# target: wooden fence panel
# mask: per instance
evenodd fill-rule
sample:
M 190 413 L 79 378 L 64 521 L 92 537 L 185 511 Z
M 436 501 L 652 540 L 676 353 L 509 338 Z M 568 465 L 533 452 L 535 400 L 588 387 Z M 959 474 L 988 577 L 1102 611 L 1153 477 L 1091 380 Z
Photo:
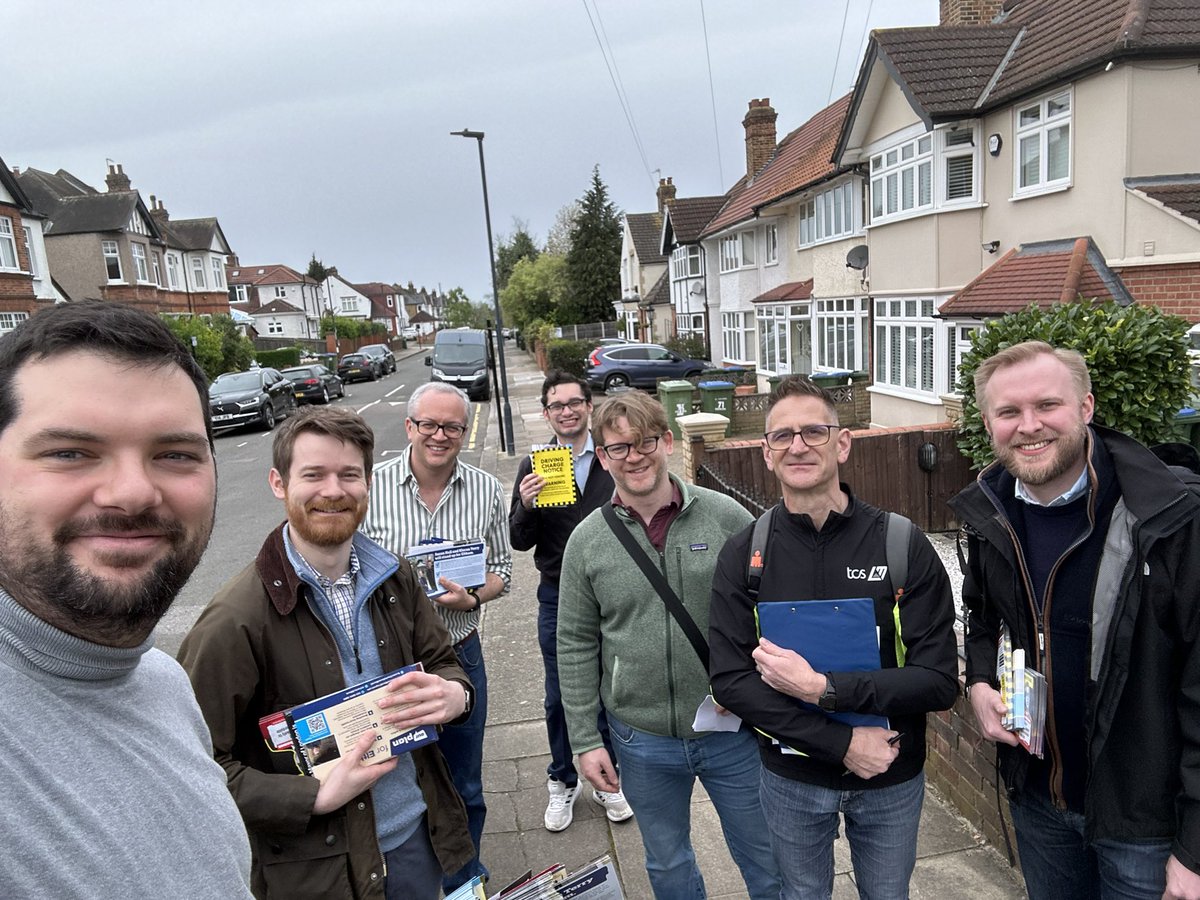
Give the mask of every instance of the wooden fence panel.
M 906 515 L 926 532 L 954 531 L 959 526 L 946 502 L 970 483 L 974 476 L 969 462 L 956 447 L 956 429 L 947 424 L 855 432 L 849 460 L 841 469 L 841 475 L 858 497 L 876 506 Z M 698 481 L 707 486 L 728 490 L 753 512 L 755 505 L 768 506 L 778 500 L 780 493 L 776 479 L 766 466 L 759 444 L 732 445 L 707 449 L 699 465 Z M 924 445 L 933 447 L 925 452 L 935 460 L 932 471 L 925 472 L 918 463 Z

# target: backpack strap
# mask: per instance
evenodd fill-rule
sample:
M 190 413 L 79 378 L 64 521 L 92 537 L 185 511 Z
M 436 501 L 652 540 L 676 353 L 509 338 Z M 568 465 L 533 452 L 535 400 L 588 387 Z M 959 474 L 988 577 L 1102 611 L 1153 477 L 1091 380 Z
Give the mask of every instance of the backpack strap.
M 772 506 L 756 520 L 752 535 L 749 555 L 747 565 L 747 591 L 752 602 L 757 602 L 769 539 L 776 507 Z

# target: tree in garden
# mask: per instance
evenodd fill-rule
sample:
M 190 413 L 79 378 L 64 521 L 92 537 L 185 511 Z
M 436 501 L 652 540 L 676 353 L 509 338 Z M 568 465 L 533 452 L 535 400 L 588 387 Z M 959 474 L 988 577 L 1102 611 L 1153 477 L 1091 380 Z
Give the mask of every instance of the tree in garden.
M 514 232 L 510 235 L 504 235 L 500 237 L 496 251 L 496 269 L 498 289 L 502 292 L 508 283 L 515 265 L 522 259 L 536 260 L 540 252 L 533 238 L 529 232 L 527 223 L 514 217 Z
M 979 469 L 993 459 L 992 449 L 977 407 L 973 378 L 981 362 L 1000 350 L 1027 340 L 1042 340 L 1054 346 L 1080 351 L 1089 366 L 1095 403 L 1094 421 L 1123 432 L 1148 445 L 1170 440 L 1174 414 L 1189 401 L 1189 368 L 1186 347 L 1187 321 L 1164 313 L 1158 307 L 1135 304 L 1123 308 L 1113 300 L 1101 303 L 1081 300 L 1071 303 L 1057 303 L 1046 309 L 1031 307 L 992 321 L 972 336 L 972 348 L 963 356 L 958 385 L 964 406 L 958 444 Z
M 571 234 L 581 209 L 579 201 L 574 200 L 559 209 L 549 230 L 543 252 L 549 254 L 565 257 L 570 250 L 571 242 Z
M 325 267 L 322 261 L 318 260 L 314 252 L 306 271 L 306 275 L 315 281 L 323 283 L 328 276 L 330 271 L 329 268 Z
M 597 165 L 593 170 L 591 186 L 580 200 L 580 211 L 571 233 L 571 244 L 566 259 L 567 264 L 568 298 L 560 309 L 559 324 L 611 321 L 615 314 L 613 305 L 620 295 L 620 256 L 622 232 L 620 213 L 609 199 L 608 188 L 602 183 Z
M 198 316 L 179 317 L 167 316 L 161 317 L 169 329 L 192 354 L 209 378 L 214 379 L 223 372 L 242 371 L 248 368 L 253 357 L 253 346 L 228 315 L 213 316 L 211 322 Z
M 567 294 L 567 264 L 563 257 L 543 253 L 535 259 L 524 258 L 516 264 L 506 287 L 501 290 L 500 299 L 506 324 L 525 332 L 533 320 L 557 321 L 557 314 Z
M 487 305 L 470 301 L 461 287 L 455 287 L 448 292 L 444 312 L 446 325 L 451 328 L 464 327 L 477 328 L 481 329 L 486 327 L 487 320 L 492 316 L 491 311 Z

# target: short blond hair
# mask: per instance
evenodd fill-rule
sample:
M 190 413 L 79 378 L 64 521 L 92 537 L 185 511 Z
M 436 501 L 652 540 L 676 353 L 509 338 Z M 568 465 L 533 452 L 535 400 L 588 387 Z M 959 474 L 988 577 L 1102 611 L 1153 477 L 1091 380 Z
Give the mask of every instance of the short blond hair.
M 637 439 L 661 435 L 669 429 L 665 408 L 658 401 L 639 391 L 631 390 L 605 399 L 592 413 L 592 433 L 594 444 L 603 447 L 605 427 L 615 431 L 618 418 L 625 418 L 629 428 Z
M 986 388 L 993 375 L 1001 369 L 1028 361 L 1040 355 L 1049 355 L 1055 357 L 1067 368 L 1078 391 L 1081 399 L 1091 392 L 1091 380 L 1084 356 L 1074 349 L 1056 348 L 1044 341 L 1030 340 L 1005 348 L 981 362 L 973 377 L 976 403 L 981 412 L 986 412 Z

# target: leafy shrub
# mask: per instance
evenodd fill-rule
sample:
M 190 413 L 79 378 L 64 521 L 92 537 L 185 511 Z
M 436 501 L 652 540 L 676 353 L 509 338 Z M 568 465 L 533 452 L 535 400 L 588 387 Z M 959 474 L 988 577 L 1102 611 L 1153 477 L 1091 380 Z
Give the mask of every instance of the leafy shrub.
M 585 376 L 585 361 L 588 355 L 595 347 L 594 342 L 555 339 L 547 342 L 546 347 L 546 357 L 549 368 L 553 369 L 557 368 L 581 378 Z
M 270 350 L 256 351 L 255 357 L 261 366 L 281 369 L 299 365 L 300 358 L 302 353 L 301 348 L 295 347 L 289 347 Z
M 1171 439 L 1172 417 L 1188 401 L 1189 383 L 1186 343 L 1187 321 L 1154 307 L 1136 304 L 1123 308 L 1113 301 L 1101 303 L 1081 301 L 1039 309 L 1033 306 L 990 322 L 972 336 L 972 347 L 962 359 L 958 387 L 963 399 L 963 417 L 958 444 L 979 469 L 994 458 L 976 402 L 973 377 L 980 363 L 1000 350 L 1027 340 L 1042 340 L 1054 346 L 1077 350 L 1086 360 L 1091 376 L 1097 422 L 1123 432 L 1148 445 Z
M 209 319 L 197 316 L 161 316 L 168 328 L 192 353 L 208 377 L 214 379 L 223 372 L 246 370 L 253 356 L 253 346 L 235 324 L 230 316 L 218 315 Z
M 386 337 L 388 333 L 386 326 L 381 323 L 368 320 L 347 318 L 326 313 L 320 320 L 320 337 L 336 333 L 341 338 L 354 338 L 366 336 L 381 336 Z
M 674 336 L 664 342 L 664 346 L 681 356 L 696 359 L 709 359 L 703 338 L 694 335 L 686 337 Z

